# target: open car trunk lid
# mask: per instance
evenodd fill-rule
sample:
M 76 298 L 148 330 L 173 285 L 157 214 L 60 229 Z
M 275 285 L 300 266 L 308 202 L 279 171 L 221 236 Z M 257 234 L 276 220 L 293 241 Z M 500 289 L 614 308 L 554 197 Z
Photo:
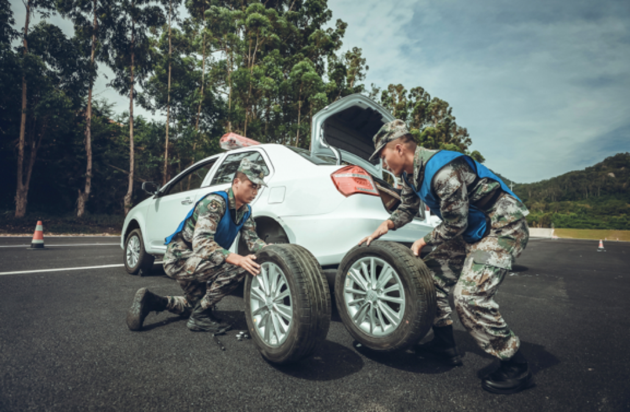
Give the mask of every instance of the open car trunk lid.
M 394 120 L 393 116 L 384 108 L 364 95 L 358 94 L 353 94 L 340 99 L 316 113 L 313 117 L 311 135 L 312 143 L 311 150 L 314 154 L 338 157 L 339 153 L 343 161 L 362 167 L 372 175 L 378 178 L 383 178 L 382 169 L 379 158 L 372 162 L 367 161 L 374 150 L 372 138 L 384 123 Z
M 316 155 L 337 158 L 338 164 L 353 164 L 361 167 L 371 174 L 379 192 L 385 208 L 390 212 L 394 210 L 400 202 L 399 190 L 395 189 L 384 180 L 382 165 L 379 158 L 372 162 L 368 160 L 374 150 L 373 137 L 384 123 L 394 120 L 393 116 L 385 109 L 372 100 L 361 94 L 354 94 L 345 97 L 328 106 L 314 115 L 312 125 L 312 139 L 311 152 Z
M 373 137 L 384 124 L 395 119 L 393 115 L 380 105 L 364 95 L 358 94 L 353 94 L 340 99 L 316 113 L 313 118 L 311 134 L 311 152 L 315 155 L 337 158 L 339 164 L 353 164 L 363 168 L 372 175 L 386 210 L 391 213 L 400 205 L 400 190 L 395 188 L 384 180 L 383 170 L 380 159 L 375 159 L 372 163 L 368 160 L 374 150 Z M 422 206 L 418 214 L 419 218 L 424 219 L 424 211 Z

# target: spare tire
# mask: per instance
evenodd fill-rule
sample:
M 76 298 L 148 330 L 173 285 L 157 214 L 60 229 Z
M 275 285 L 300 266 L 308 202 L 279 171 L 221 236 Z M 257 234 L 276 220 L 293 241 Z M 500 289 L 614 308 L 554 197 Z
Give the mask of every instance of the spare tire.
M 374 241 L 368 246 L 357 246 L 350 250 L 343 259 L 338 269 L 335 285 L 335 298 L 338 311 L 343 324 L 354 339 L 370 349 L 380 351 L 392 351 L 406 348 L 420 341 L 426 334 L 432 325 L 436 310 L 436 299 L 435 290 L 429 270 L 421 259 L 413 255 L 410 249 L 398 243 L 385 241 Z
M 244 286 L 245 315 L 250 334 L 262 356 L 272 363 L 283 364 L 297 361 L 312 354 L 319 344 L 325 340 L 330 324 L 331 311 L 330 294 L 327 282 L 315 257 L 307 250 L 299 245 L 289 244 L 267 246 L 257 254 L 257 261 L 261 266 L 261 273 L 256 276 L 246 276 Z

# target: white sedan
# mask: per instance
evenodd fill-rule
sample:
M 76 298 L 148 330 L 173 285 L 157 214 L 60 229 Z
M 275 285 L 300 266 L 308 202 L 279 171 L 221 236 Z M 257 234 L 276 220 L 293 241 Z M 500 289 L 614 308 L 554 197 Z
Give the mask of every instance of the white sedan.
M 267 242 L 299 244 L 309 250 L 323 267 L 339 264 L 348 251 L 386 219 L 400 202 L 398 191 L 385 181 L 381 164 L 372 164 L 367 161 L 373 150 L 372 137 L 384 123 L 393 120 L 392 114 L 363 95 L 351 95 L 332 104 L 314 116 L 312 130 L 312 150 L 308 150 L 276 144 L 263 144 L 235 149 L 203 159 L 182 172 L 161 188 L 151 183 L 145 183 L 142 188 L 152 195 L 133 208 L 125 218 L 121 239 L 126 269 L 131 274 L 149 270 L 155 257 L 165 253 L 164 239 L 174 231 L 196 201 L 209 192 L 224 190 L 230 187 L 235 171 L 244 157 L 262 166 L 266 175 L 264 179 L 268 187 L 263 187 L 251 205 L 259 236 Z M 437 223 L 429 214 L 421 212 L 411 223 L 398 230 L 389 232 L 383 239 L 403 243 L 412 243 L 432 230 Z M 247 253 L 238 238 L 229 250 L 236 253 Z

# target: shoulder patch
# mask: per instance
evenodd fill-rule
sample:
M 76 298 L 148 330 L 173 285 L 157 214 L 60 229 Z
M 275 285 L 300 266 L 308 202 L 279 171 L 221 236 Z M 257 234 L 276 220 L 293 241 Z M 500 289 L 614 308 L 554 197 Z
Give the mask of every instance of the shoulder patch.
M 223 210 L 225 207 L 224 205 L 225 203 L 222 197 L 218 195 L 209 195 L 200 202 L 199 206 L 202 211 L 204 209 L 210 212 L 215 212 Z
M 225 202 L 221 197 L 217 196 L 213 196 L 213 198 L 208 202 L 207 207 L 209 211 L 214 212 L 220 211 L 225 209 Z

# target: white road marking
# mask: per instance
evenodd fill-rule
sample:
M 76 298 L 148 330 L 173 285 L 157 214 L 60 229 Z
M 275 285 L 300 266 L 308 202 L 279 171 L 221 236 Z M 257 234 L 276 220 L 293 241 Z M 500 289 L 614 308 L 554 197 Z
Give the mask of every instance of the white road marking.
M 45 245 L 46 248 L 51 247 L 63 247 L 86 246 L 120 246 L 120 243 L 92 243 L 90 244 L 51 244 Z M 28 245 L 0 245 L 0 248 L 12 248 L 19 247 L 30 248 L 31 244 L 26 244 Z
M 27 274 L 32 273 L 58 272 L 61 271 L 84 270 L 96 269 L 109 268 L 124 267 L 124 264 L 112 264 L 110 265 L 95 266 L 85 267 L 59 268 L 53 269 L 46 269 L 34 270 L 20 271 L 4 272 L 0 272 L 0 276 L 5 275 Z M 164 262 L 160 261 L 158 262 L 154 262 L 154 264 L 161 264 Z

